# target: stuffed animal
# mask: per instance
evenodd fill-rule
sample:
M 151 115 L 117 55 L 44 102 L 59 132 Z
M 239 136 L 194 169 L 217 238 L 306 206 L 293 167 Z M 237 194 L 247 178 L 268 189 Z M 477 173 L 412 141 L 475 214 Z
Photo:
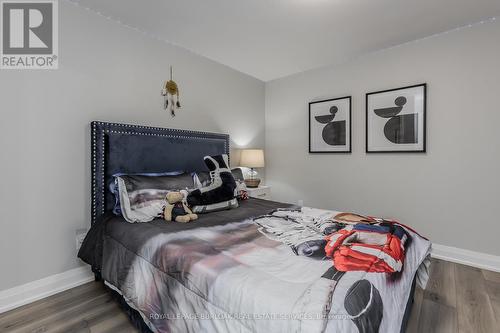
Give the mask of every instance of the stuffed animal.
M 198 219 L 198 216 L 192 212 L 186 204 L 187 191 L 181 191 L 177 192 L 171 192 L 167 193 L 166 198 L 167 203 L 164 209 L 164 219 L 167 221 L 174 221 L 178 222 L 185 223 Z
M 188 204 L 196 210 L 196 206 L 207 206 L 233 200 L 235 197 L 236 182 L 228 166 L 228 155 L 224 154 L 223 155 L 209 156 L 204 156 L 204 161 L 210 172 L 211 182 L 209 185 L 195 190 L 190 193 L 187 198 Z

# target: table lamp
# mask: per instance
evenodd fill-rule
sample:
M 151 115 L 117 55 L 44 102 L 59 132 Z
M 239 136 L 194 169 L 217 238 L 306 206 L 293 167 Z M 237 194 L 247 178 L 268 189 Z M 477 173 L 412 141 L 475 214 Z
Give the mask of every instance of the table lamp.
M 256 168 L 261 168 L 265 166 L 264 157 L 264 153 L 262 149 L 242 149 L 241 154 L 240 165 L 251 169 L 250 174 L 250 179 L 245 179 L 245 183 L 247 187 L 254 188 L 258 187 L 261 180 L 256 177 L 258 172 L 253 169 Z

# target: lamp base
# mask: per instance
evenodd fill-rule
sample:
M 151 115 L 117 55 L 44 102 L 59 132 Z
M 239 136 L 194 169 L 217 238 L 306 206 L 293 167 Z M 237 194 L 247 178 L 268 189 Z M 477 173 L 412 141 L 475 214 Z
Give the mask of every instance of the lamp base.
M 247 187 L 252 188 L 257 188 L 259 185 L 261 181 L 260 179 L 256 178 L 252 178 L 248 179 L 245 179 L 244 181 Z

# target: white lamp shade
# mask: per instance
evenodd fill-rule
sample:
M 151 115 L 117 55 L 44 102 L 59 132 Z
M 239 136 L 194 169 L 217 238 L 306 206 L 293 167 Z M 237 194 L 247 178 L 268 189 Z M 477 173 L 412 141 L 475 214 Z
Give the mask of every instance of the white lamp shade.
M 262 149 L 245 149 L 241 151 L 240 166 L 242 166 L 252 168 L 261 168 L 265 166 L 264 155 L 264 153 Z

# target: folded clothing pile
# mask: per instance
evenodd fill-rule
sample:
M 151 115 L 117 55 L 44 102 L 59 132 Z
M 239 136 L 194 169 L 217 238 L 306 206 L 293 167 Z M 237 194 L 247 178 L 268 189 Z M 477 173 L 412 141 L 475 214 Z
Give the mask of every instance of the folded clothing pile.
M 335 268 L 339 271 L 357 271 L 393 273 L 401 271 L 403 267 L 405 248 L 409 244 L 410 234 L 397 222 L 350 213 L 329 211 L 305 207 L 298 209 L 279 209 L 269 214 L 252 219 L 259 227 L 259 231 L 267 237 L 290 246 L 295 254 L 321 260 L 332 258 Z
M 378 224 L 368 224 L 360 223 L 353 225 L 349 225 L 342 229 L 326 237 L 327 242 L 325 250 L 327 256 L 333 258 L 333 262 L 336 269 L 340 271 L 352 271 L 383 272 L 392 273 L 401 271 L 403 266 L 405 251 L 405 245 L 408 240 L 408 234 L 402 227 L 394 223 L 384 222 Z

